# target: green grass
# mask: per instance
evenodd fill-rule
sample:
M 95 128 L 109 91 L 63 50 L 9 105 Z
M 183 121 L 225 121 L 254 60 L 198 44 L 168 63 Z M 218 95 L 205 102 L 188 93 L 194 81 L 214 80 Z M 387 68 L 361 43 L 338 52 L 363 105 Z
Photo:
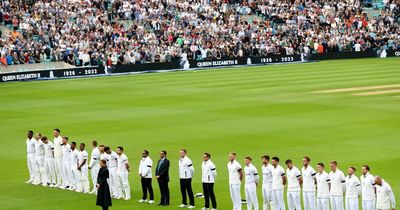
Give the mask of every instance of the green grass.
M 358 169 L 367 162 L 371 167 L 371 173 L 383 176 L 391 185 L 397 198 L 400 198 L 400 171 L 397 166 L 400 161 L 399 149 L 400 99 L 393 94 L 370 96 L 354 96 L 349 93 L 316 94 L 311 91 L 362 86 L 400 84 L 400 59 L 364 59 L 360 60 L 341 60 L 302 64 L 261 66 L 241 68 L 164 73 L 46 81 L 5 83 L 0 85 L 0 132 L 2 136 L 0 147 L 4 150 L 0 154 L 0 209 L 97 209 L 94 196 L 24 184 L 27 179 L 25 133 L 30 129 L 50 136 L 53 128 L 61 128 L 62 134 L 75 141 L 88 143 L 95 138 L 101 143 L 114 147 L 123 145 L 133 170 L 130 177 L 132 201 L 114 201 L 113 209 L 177 209 L 181 199 L 177 174 L 179 148 L 187 148 L 196 170 L 193 186 L 195 192 L 201 192 L 201 154 L 206 151 L 211 153 L 218 172 L 216 195 L 220 210 L 231 209 L 226 166 L 228 152 L 237 151 L 239 161 L 243 163 L 243 156 L 251 155 L 259 169 L 260 164 L 259 157 L 264 154 L 277 155 L 283 160 L 291 158 L 299 168 L 304 154 L 311 157 L 313 166 L 318 162 L 327 163 L 331 160 L 337 160 L 341 169 L 346 172 L 348 167 L 354 165 Z M 141 194 L 139 178 L 136 173 L 142 149 L 148 149 L 153 160 L 157 161 L 159 150 L 167 149 L 171 163 L 171 206 L 166 208 L 137 204 Z M 153 179 L 157 202 L 159 198 L 159 190 Z M 203 206 L 203 200 L 196 199 L 198 209 Z M 259 200 L 261 204 L 261 191 L 259 187 Z

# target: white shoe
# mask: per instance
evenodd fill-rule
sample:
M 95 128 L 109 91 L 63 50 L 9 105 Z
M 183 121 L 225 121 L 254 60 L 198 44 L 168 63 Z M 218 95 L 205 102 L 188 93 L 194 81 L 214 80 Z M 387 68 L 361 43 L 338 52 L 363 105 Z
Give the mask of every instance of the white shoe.
M 125 201 L 126 199 L 126 201 L 131 199 L 129 198 L 124 198 Z
M 209 208 L 204 207 L 200 210 L 209 210 Z
M 44 187 L 47 187 L 48 186 L 47 183 L 42 183 L 43 188 Z
M 218 210 L 216 208 L 212 208 L 211 210 Z
M 146 203 L 147 201 L 148 200 L 141 199 L 137 202 L 140 203 Z
M 31 184 L 33 181 L 34 180 L 29 180 L 24 183 L 28 184 Z
M 182 204 L 177 207 L 182 208 L 186 208 L 188 206 L 184 204 Z
M 190 209 L 194 209 L 196 207 L 191 205 L 190 205 L 186 208 Z
M 154 200 L 150 200 L 149 199 L 148 204 L 154 204 Z
M 117 196 L 113 198 L 117 199 L 121 199 L 121 197 Z
M 37 182 L 34 182 L 31 184 L 35 185 L 39 185 L 41 183 Z

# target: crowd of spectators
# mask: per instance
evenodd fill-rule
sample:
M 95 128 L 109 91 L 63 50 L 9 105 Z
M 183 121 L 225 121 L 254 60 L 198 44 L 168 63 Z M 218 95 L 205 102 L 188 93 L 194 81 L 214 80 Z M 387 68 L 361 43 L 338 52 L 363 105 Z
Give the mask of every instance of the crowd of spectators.
M 183 59 L 222 59 L 236 57 L 303 54 L 348 51 L 360 51 L 386 49 L 400 49 L 400 0 L 384 0 L 384 7 L 378 15 L 369 15 L 363 10 L 360 0 L 341 0 L 337 1 L 321 0 L 167 0 L 32 0 L 28 2 L 21 0 L 3 0 L 0 4 L 0 23 L 9 27 L 11 31 L 0 39 L 1 59 L 3 64 L 17 64 L 38 63 L 48 61 L 63 61 L 73 65 L 113 65 L 129 63 L 166 62 Z

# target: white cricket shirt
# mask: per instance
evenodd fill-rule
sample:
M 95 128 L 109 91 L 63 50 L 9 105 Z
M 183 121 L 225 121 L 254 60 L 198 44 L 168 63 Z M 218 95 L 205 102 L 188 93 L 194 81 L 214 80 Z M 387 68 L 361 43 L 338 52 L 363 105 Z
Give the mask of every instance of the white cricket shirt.
M 368 172 L 367 174 L 363 175 L 360 176 L 362 193 L 362 200 L 367 201 L 371 201 L 375 200 L 375 179 L 373 175 L 372 175 Z
M 357 176 L 353 175 L 348 175 L 346 178 L 345 182 L 346 184 L 346 198 L 358 198 L 358 197 L 361 193 L 361 185 L 360 181 Z
M 302 167 L 302 171 L 303 183 L 303 192 L 315 192 L 315 179 L 316 171 L 310 165 L 306 167 Z
M 302 176 L 301 175 L 300 171 L 297 167 L 293 166 L 292 169 L 286 169 L 286 173 L 288 181 L 288 191 L 291 192 L 295 192 L 300 191 L 300 184 L 298 179 Z
M 55 158 L 59 158 L 62 157 L 62 138 L 61 136 L 57 136 L 59 137 L 55 137 L 53 140 L 54 148 L 54 156 Z
M 330 195 L 333 196 L 343 197 L 344 192 L 345 188 L 345 177 L 343 173 L 343 172 L 338 169 L 334 172 L 332 170 L 329 174 L 331 182 L 331 184 Z
M 244 168 L 245 178 L 245 183 L 248 184 L 255 184 L 259 182 L 259 177 L 258 172 L 256 168 L 253 164 L 250 163 L 247 167 L 247 164 Z
M 242 169 L 242 168 L 239 162 L 235 160 L 231 161 L 229 161 L 227 165 L 229 173 L 229 184 L 241 184 L 240 175 L 240 173 L 239 173 Z
M 323 171 L 322 173 L 318 173 L 316 174 L 317 186 L 317 198 L 329 198 L 330 196 L 330 192 L 329 185 L 331 182 L 330 178 L 327 172 Z
M 265 165 L 263 164 L 261 168 L 263 179 L 263 184 L 268 184 L 266 183 L 271 184 L 272 182 L 272 171 L 273 167 L 272 165 L 268 163 L 269 164 Z
M 285 175 L 285 170 L 280 165 L 276 165 L 278 166 L 272 168 L 272 189 L 275 190 L 284 190 L 283 179 L 283 178 L 286 174 Z

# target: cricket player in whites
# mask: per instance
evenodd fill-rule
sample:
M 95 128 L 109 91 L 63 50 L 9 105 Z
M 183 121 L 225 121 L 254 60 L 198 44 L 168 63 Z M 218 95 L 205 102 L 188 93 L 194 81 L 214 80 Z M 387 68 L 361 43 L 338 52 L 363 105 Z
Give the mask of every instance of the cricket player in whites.
M 275 208 L 274 210 L 284 210 L 286 209 L 284 199 L 283 192 L 284 194 L 284 184 L 285 186 L 287 180 L 285 170 L 279 164 L 279 158 L 277 157 L 273 157 L 272 160 L 272 167 L 273 165 L 272 172 L 272 179 L 273 199 L 273 204 Z
M 360 181 L 356 175 L 355 174 L 356 170 L 355 167 L 349 167 L 348 170 L 348 175 L 346 178 L 346 200 L 345 198 L 346 204 L 346 210 L 358 210 L 359 208 L 359 199 L 358 199 L 361 193 L 361 185 Z
M 375 196 L 376 198 L 375 189 L 375 180 L 374 176 L 370 174 L 370 167 L 367 165 L 363 165 L 362 168 L 362 174 L 360 178 L 361 182 L 362 196 L 362 209 L 365 210 L 375 210 Z
M 241 210 L 241 190 L 240 192 L 241 186 L 241 182 L 243 178 L 243 174 L 241 165 L 240 164 L 236 159 L 236 153 L 232 151 L 229 155 L 229 161 L 227 165 L 229 174 L 229 181 L 230 193 L 233 205 L 233 210 Z
M 88 170 L 88 154 L 85 149 L 85 144 L 83 143 L 80 144 L 78 159 L 78 168 L 77 166 L 78 174 L 79 183 L 78 181 L 78 188 L 76 189 L 76 193 L 77 192 L 89 193 L 89 189 Z
M 303 159 L 303 166 L 301 170 L 302 171 L 303 185 L 303 189 L 302 187 L 303 193 L 304 209 L 307 210 L 316 210 L 315 195 L 316 172 L 312 166 L 310 166 L 310 158 L 306 155 Z
M 62 137 L 62 139 L 63 147 L 62 145 L 63 162 L 62 166 L 63 170 L 62 169 L 63 173 L 62 180 L 63 178 L 63 183 L 62 187 L 65 189 L 69 189 L 70 188 L 71 174 L 72 173 L 71 166 L 71 148 L 69 143 L 68 142 L 68 137 Z
M 34 138 L 35 138 L 35 180 L 32 184 L 37 185 L 41 184 L 44 186 L 46 186 L 44 170 L 44 155 L 45 151 L 44 146 L 45 146 L 41 140 L 42 135 L 39 133 L 37 134 L 36 134 Z
M 119 146 L 121 147 L 117 147 L 117 152 L 118 156 L 117 163 L 118 161 L 117 172 L 117 187 L 118 195 L 121 196 L 123 195 L 124 200 L 129 200 L 131 199 L 130 192 L 130 187 L 128 179 L 128 176 L 130 171 L 130 167 L 129 165 L 127 156 L 123 153 L 124 151 L 123 147 Z M 115 198 L 120 199 L 120 196 Z
M 272 170 L 273 166 L 269 163 L 270 159 L 271 158 L 267 155 L 263 155 L 265 156 L 262 156 L 262 164 L 263 164 L 261 168 L 263 179 L 262 189 L 263 201 L 263 210 L 270 210 L 274 209 L 272 203 L 273 205 L 272 199 L 273 201 L 272 181 Z
M 247 206 L 247 210 L 259 210 L 259 205 L 257 195 L 257 189 L 256 191 L 259 181 L 259 177 L 258 172 L 256 168 L 252 163 L 252 158 L 250 157 L 245 157 L 245 165 L 244 169 L 245 177 L 245 191 Z
M 105 159 L 107 163 L 107 167 L 109 171 L 109 183 L 110 187 L 111 195 L 113 198 L 119 198 L 120 196 L 118 193 L 116 185 L 117 185 L 117 181 L 118 181 L 116 172 L 117 172 L 118 161 L 118 157 L 117 153 L 111 150 L 110 147 L 105 147 L 104 149 L 106 156 L 105 154 Z
M 56 187 L 56 180 L 54 164 L 54 145 L 51 141 L 50 142 L 46 136 L 43 136 L 42 139 L 41 139 L 45 146 L 45 175 L 47 183 L 48 186 L 52 187 Z
M 77 148 L 76 147 L 76 142 L 71 142 L 71 146 L 70 144 L 71 150 L 71 172 L 70 187 L 70 191 L 76 190 L 78 187 L 78 181 L 79 183 L 78 174 L 78 162 L 79 152 Z
M 93 187 L 92 191 L 89 192 L 92 194 L 97 194 L 96 183 L 97 185 L 97 178 L 100 167 L 99 164 L 100 156 L 100 152 L 97 146 L 97 142 L 98 141 L 94 140 L 92 142 L 92 147 L 93 147 L 91 155 L 91 157 L 89 165 L 89 170 L 91 170 L 91 175 Z
M 344 188 L 346 187 L 345 182 L 345 177 L 342 171 L 338 169 L 337 165 L 337 161 L 331 161 L 330 165 L 331 169 L 331 172 L 329 173 L 331 184 L 330 192 L 331 202 L 331 206 L 332 210 L 344 210 L 343 200 L 343 196 L 346 189 Z
M 376 205 L 376 209 L 379 210 L 395 210 L 396 206 L 395 198 L 392 190 L 390 185 L 379 176 L 377 176 L 375 177 L 376 187 L 376 198 L 377 196 Z
M 28 131 L 27 136 L 26 142 L 27 148 L 27 162 L 29 173 L 29 180 L 25 182 L 28 183 L 33 183 L 35 178 L 35 167 L 34 169 L 35 163 L 35 141 L 33 137 L 33 131 Z
M 329 175 L 324 170 L 324 164 L 322 163 L 318 163 L 317 165 L 317 169 L 318 173 L 316 174 L 317 188 L 317 209 L 320 210 L 329 210 L 330 208 L 329 204 L 330 194 L 330 180 L 331 182 Z
M 62 156 L 62 138 L 60 135 L 60 129 L 56 128 L 54 130 L 53 128 L 53 133 L 54 137 L 53 141 L 54 147 L 55 167 L 55 172 L 57 180 L 57 185 L 58 187 L 62 187 L 62 169 L 63 169 L 62 165 L 63 161 Z
M 292 160 L 288 159 L 285 163 L 286 163 L 287 167 L 286 173 L 288 182 L 287 195 L 288 206 L 289 210 L 301 210 L 300 191 L 301 191 L 302 179 L 301 173 L 299 169 L 293 165 Z

